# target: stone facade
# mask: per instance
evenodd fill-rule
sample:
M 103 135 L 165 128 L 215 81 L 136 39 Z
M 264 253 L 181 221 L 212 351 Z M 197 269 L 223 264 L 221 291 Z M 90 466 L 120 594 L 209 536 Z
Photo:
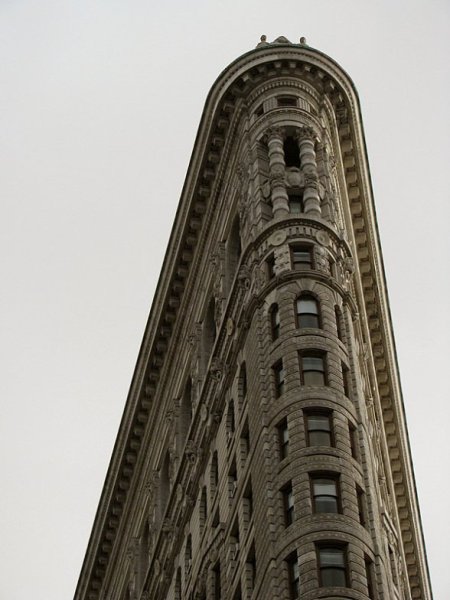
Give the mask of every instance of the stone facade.
M 352 82 L 334 61 L 306 45 L 280 38 L 269 44 L 264 37 L 256 49 L 242 56 L 220 75 L 208 97 L 166 257 L 76 594 L 76 600 L 282 599 L 431 600 L 431 595 L 402 403 L 358 99 Z

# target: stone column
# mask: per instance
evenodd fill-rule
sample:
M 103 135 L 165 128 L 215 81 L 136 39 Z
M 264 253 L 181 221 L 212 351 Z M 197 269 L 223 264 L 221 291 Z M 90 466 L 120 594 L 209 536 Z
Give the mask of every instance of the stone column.
M 289 204 L 285 181 L 285 165 L 283 143 L 283 132 L 281 128 L 274 127 L 269 129 L 267 133 L 268 137 L 269 173 L 271 188 L 271 198 L 274 218 L 283 217 L 289 213 Z
M 300 161 L 301 169 L 305 177 L 305 186 L 303 198 L 305 213 L 311 216 L 321 217 L 321 206 L 319 192 L 316 156 L 314 148 L 314 132 L 312 128 L 308 127 L 302 127 L 298 133 L 298 138 L 300 157 Z

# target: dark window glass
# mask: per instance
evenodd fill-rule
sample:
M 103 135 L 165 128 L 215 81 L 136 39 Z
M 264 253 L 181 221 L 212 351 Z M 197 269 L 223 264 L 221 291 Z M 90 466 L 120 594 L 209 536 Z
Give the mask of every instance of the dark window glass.
M 275 340 L 279 337 L 280 333 L 280 319 L 279 308 L 277 304 L 273 304 L 270 309 L 270 315 L 271 329 L 272 339 Z
M 303 385 L 319 386 L 326 385 L 325 366 L 324 355 L 314 354 L 307 354 L 305 353 L 301 355 L 301 367 L 302 381 Z
M 304 212 L 303 194 L 299 192 L 288 192 L 288 197 L 289 209 L 291 214 L 300 214 Z
M 284 362 L 280 361 L 274 365 L 273 370 L 275 378 L 275 389 L 276 397 L 280 396 L 284 393 L 285 381 L 285 372 L 283 367 L 283 363 Z
M 292 264 L 292 268 L 295 270 L 303 270 L 312 268 L 312 256 L 311 247 L 303 246 L 294 246 L 291 248 Z
M 367 555 L 365 558 L 365 566 L 367 583 L 368 593 L 368 597 L 372 600 L 375 598 L 374 591 L 374 567 L 373 563 Z
M 343 319 L 342 314 L 339 308 L 336 305 L 335 310 L 335 316 L 336 326 L 338 338 L 339 340 L 343 341 Z
M 240 373 L 240 378 L 241 390 L 242 398 L 245 398 L 247 394 L 247 375 L 246 366 L 245 362 L 241 364 Z
M 313 446 L 319 445 L 330 446 L 332 445 L 331 415 L 324 413 L 310 413 L 306 415 L 306 424 L 308 439 L 308 445 Z
M 282 489 L 283 503 L 284 505 L 285 521 L 286 527 L 292 524 L 294 520 L 294 502 L 292 486 L 290 483 Z
M 220 563 L 217 563 L 213 570 L 214 576 L 214 600 L 220 600 L 221 598 L 221 572 Z
M 280 458 L 283 459 L 287 457 L 289 452 L 289 437 L 288 424 L 287 419 L 283 419 L 278 426 L 278 434 L 280 453 Z
M 355 426 L 349 421 L 349 433 L 350 445 L 351 453 L 352 457 L 356 460 L 358 460 L 358 448 L 357 431 Z
M 347 587 L 347 575 L 345 549 L 341 547 L 328 546 L 319 547 L 318 553 L 319 559 L 320 583 L 322 587 Z
M 289 579 L 290 599 L 295 600 L 299 598 L 300 590 L 300 577 L 299 570 L 297 553 L 293 553 L 287 560 L 288 574 Z
M 314 512 L 319 513 L 339 513 L 338 492 L 338 483 L 336 477 L 312 475 L 311 480 Z
M 292 136 L 288 136 L 284 142 L 284 153 L 285 163 L 286 167 L 293 167 L 300 168 L 300 159 L 299 146 L 297 141 Z
M 277 102 L 278 106 L 282 107 L 289 106 L 297 106 L 297 98 L 294 96 L 286 96 L 282 97 L 277 97 Z
M 347 366 L 343 363 L 341 365 L 342 371 L 343 383 L 344 393 L 346 397 L 350 397 L 350 372 Z
M 302 295 L 297 301 L 297 314 L 298 326 L 301 328 L 320 328 L 320 319 L 319 304 L 314 297 L 307 295 Z
M 267 258 L 266 261 L 268 278 L 270 279 L 274 278 L 275 274 L 275 259 L 274 254 L 270 254 Z
M 365 500 L 365 496 L 363 490 L 357 486 L 356 490 L 357 496 L 358 509 L 359 519 L 361 525 L 365 526 L 366 520 Z

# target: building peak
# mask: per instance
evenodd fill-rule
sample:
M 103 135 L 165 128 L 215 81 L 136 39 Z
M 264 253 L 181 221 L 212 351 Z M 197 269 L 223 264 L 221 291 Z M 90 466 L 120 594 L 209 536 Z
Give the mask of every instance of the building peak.
M 289 39 L 284 36 L 280 36 L 271 42 L 267 42 L 267 36 L 265 35 L 261 35 L 260 40 L 256 47 L 266 46 L 271 45 L 278 45 L 293 44 Z M 299 41 L 300 46 L 301 45 L 306 45 L 306 39 L 305 37 L 301 37 Z

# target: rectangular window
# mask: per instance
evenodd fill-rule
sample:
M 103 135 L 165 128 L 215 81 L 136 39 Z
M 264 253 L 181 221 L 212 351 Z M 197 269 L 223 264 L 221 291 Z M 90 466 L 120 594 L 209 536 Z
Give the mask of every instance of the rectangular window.
M 294 499 L 293 494 L 292 485 L 293 484 L 289 483 L 281 490 L 283 499 L 284 512 L 285 516 L 285 523 L 286 527 L 292 524 L 294 520 Z
M 297 553 L 295 552 L 289 556 L 286 561 L 287 565 L 289 585 L 290 599 L 295 600 L 299 598 L 300 590 L 300 578 L 298 560 Z
M 214 600 L 220 600 L 221 598 L 221 571 L 220 562 L 218 562 L 213 569 L 214 581 Z
M 349 421 L 348 424 L 349 432 L 350 448 L 352 457 L 356 460 L 358 460 L 358 449 L 357 430 L 355 426 Z
M 308 412 L 305 417 L 306 424 L 307 442 L 309 446 L 333 446 L 331 419 L 331 413 L 325 412 Z
M 275 393 L 276 397 L 280 397 L 284 393 L 285 383 L 285 373 L 282 360 L 280 360 L 273 366 L 273 370 L 275 381 Z
M 365 527 L 366 521 L 366 512 L 365 499 L 365 495 L 362 489 L 358 486 L 356 488 L 357 497 L 358 511 L 360 524 Z
M 299 192 L 293 193 L 295 192 L 288 192 L 288 196 L 289 210 L 291 214 L 300 214 L 304 212 L 303 195 Z
M 302 352 L 300 355 L 300 361 L 301 381 L 303 385 L 314 386 L 320 386 L 327 385 L 325 366 L 325 354 L 318 352 Z
M 280 454 L 280 459 L 282 460 L 288 456 L 289 450 L 289 439 L 288 422 L 286 417 L 277 425 Z
M 312 256 L 312 249 L 310 246 L 296 245 L 291 247 L 291 252 L 292 268 L 295 270 L 313 269 Z
M 350 398 L 350 372 L 348 367 L 343 363 L 341 363 L 342 371 L 343 383 L 344 393 L 347 398 Z
M 266 260 L 267 274 L 269 279 L 273 279 L 275 276 L 275 258 L 273 253 L 268 256 Z
M 297 98 L 293 96 L 283 96 L 277 98 L 277 103 L 279 107 L 284 107 L 297 106 Z
M 366 576 L 367 582 L 368 596 L 371 600 L 375 600 L 374 589 L 375 589 L 374 566 L 373 562 L 369 557 L 365 556 L 365 566 Z
M 246 560 L 245 570 L 246 574 L 246 585 L 247 597 L 251 597 L 254 589 L 257 575 L 256 566 L 256 559 L 254 543 L 252 543 L 249 553 Z
M 243 519 L 246 527 L 248 528 L 253 515 L 253 497 L 251 479 L 249 479 L 244 492 L 242 501 L 243 505 Z
M 348 579 L 347 574 L 347 563 L 345 547 L 341 546 L 328 545 L 318 546 L 319 583 L 321 587 L 347 587 L 347 583 Z
M 271 332 L 273 342 L 279 337 L 280 333 L 280 317 L 278 304 L 273 304 L 270 308 L 269 312 L 270 318 Z
M 310 476 L 311 478 L 311 484 L 313 503 L 313 509 L 315 513 L 336 513 L 340 512 L 339 507 L 339 491 L 338 478 L 336 475 L 314 474 Z

